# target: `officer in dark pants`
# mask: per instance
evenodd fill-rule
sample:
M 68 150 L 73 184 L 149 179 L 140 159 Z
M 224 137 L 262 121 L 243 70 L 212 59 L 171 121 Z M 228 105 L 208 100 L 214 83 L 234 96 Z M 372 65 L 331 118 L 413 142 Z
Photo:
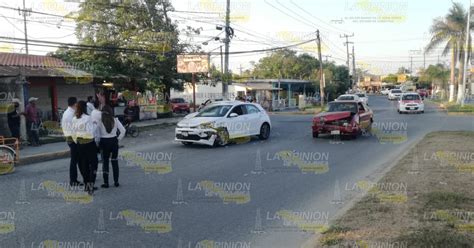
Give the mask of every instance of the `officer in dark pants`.
M 96 178 L 98 164 L 97 155 L 97 148 L 96 139 L 100 138 L 96 134 L 96 127 L 90 117 L 86 113 L 87 109 L 85 101 L 79 101 L 77 104 L 75 113 L 71 123 L 74 128 L 72 136 L 77 146 L 77 151 L 79 155 L 79 168 L 84 179 L 85 189 L 91 195 L 98 188 L 94 186 Z
M 113 171 L 114 185 L 115 187 L 119 187 L 119 166 L 118 162 L 119 140 L 123 139 L 125 135 L 126 130 L 117 118 L 114 118 L 113 112 L 110 106 L 104 106 L 102 112 L 102 116 L 101 120 L 98 124 L 97 133 L 100 138 L 100 146 L 102 150 L 103 162 L 103 174 L 104 184 L 100 186 L 104 188 L 109 188 L 109 159 L 111 163 Z M 117 133 L 121 133 L 118 135 Z
M 77 97 L 68 97 L 68 108 L 63 114 L 61 122 L 61 126 L 67 143 L 70 149 L 70 163 L 69 167 L 70 183 L 71 186 L 84 185 L 78 181 L 78 174 L 77 170 L 78 166 L 78 153 L 77 144 L 73 141 L 72 136 L 74 129 L 72 125 L 72 120 L 74 116 L 76 108 L 77 101 Z

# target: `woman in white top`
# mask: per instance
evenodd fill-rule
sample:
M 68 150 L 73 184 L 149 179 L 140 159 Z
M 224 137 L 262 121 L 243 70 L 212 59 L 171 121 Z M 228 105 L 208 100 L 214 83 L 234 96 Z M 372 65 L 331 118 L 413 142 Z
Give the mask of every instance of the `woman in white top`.
M 86 113 L 87 111 L 86 102 L 82 101 L 79 101 L 73 118 L 71 122 L 72 124 L 72 128 L 71 135 L 73 140 L 77 145 L 77 150 L 79 157 L 79 168 L 84 180 L 85 190 L 91 195 L 95 189 L 94 185 L 96 177 L 98 162 L 96 154 L 97 152 L 97 147 L 95 141 L 97 135 L 95 126 L 90 117 Z
M 115 187 L 119 187 L 119 173 L 118 160 L 119 140 L 123 139 L 125 135 L 126 130 L 117 118 L 114 118 L 113 112 L 111 107 L 107 105 L 103 107 L 102 112 L 101 120 L 98 124 L 98 133 L 100 137 L 100 147 L 102 151 L 103 167 L 103 175 L 104 183 L 100 186 L 104 188 L 109 188 L 109 159 L 111 161 L 113 172 L 114 183 Z M 119 131 L 120 135 L 117 135 L 117 131 Z

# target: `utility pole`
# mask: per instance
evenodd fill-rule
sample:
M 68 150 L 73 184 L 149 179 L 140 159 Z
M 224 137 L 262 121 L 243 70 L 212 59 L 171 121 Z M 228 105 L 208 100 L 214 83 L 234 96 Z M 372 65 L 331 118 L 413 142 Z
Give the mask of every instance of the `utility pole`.
M 322 56 L 321 51 L 321 43 L 320 32 L 321 31 L 317 30 L 317 39 L 318 51 L 319 63 L 320 89 L 320 93 L 321 109 L 324 105 L 324 101 L 325 95 L 324 91 L 323 72 Z
M 25 0 L 23 0 L 23 11 L 24 27 L 25 44 L 25 49 L 27 56 L 29 53 L 28 44 L 27 25 L 27 21 L 26 16 L 27 18 L 27 12 L 26 7 Z
M 465 49 L 463 74 L 463 78 L 462 82 L 461 87 L 459 87 L 461 92 L 458 93 L 458 104 L 460 100 L 461 102 L 461 106 L 464 107 L 465 90 L 466 86 L 467 74 L 467 65 L 469 62 L 469 56 L 470 28 L 471 12 L 472 4 L 472 0 L 470 0 L 469 7 L 467 24 L 466 35 L 466 43 L 464 49 Z
M 410 56 L 410 74 L 413 74 L 413 56 Z
M 353 71 L 353 81 L 355 85 L 357 78 L 357 77 L 355 58 L 355 47 L 353 44 L 352 51 L 352 57 L 353 61 L 352 59 Z
M 223 59 L 223 55 L 222 44 L 220 47 L 220 52 L 221 66 L 221 70 L 222 76 L 223 76 L 225 72 L 224 73 Z
M 332 58 L 332 55 L 323 55 L 324 58 L 325 56 L 325 62 L 328 63 L 328 58 Z
M 222 85 L 223 85 L 222 94 L 223 92 L 223 98 L 226 99 L 228 94 L 229 72 L 229 55 L 230 35 L 231 30 L 230 25 L 230 0 L 227 0 L 226 7 L 226 21 L 225 32 L 226 36 L 225 41 L 225 62 L 224 77 L 225 79 Z
M 353 43 L 354 42 L 349 42 L 349 38 L 352 37 L 354 37 L 354 34 L 350 35 L 345 34 L 339 37 L 341 38 L 345 38 L 346 40 L 347 41 L 343 44 L 346 46 L 347 54 L 347 59 L 346 63 L 349 73 L 348 77 L 347 79 L 349 84 L 351 84 L 350 79 L 350 57 L 349 48 L 349 44 Z
M 240 64 L 239 68 L 241 78 L 243 73 L 243 68 L 241 64 Z

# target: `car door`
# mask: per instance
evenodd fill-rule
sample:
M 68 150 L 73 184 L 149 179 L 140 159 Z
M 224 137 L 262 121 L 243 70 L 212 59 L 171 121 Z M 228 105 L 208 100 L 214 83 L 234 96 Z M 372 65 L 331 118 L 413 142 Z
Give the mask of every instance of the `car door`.
M 231 110 L 227 116 L 227 128 L 229 133 L 229 137 L 232 138 L 241 137 L 246 135 L 245 127 L 247 122 L 246 109 L 244 105 L 237 105 Z M 237 117 L 231 117 L 230 115 L 234 113 L 238 115 Z
M 255 135 L 260 133 L 261 119 L 261 111 L 255 106 L 251 104 L 247 104 L 245 105 L 247 112 L 247 116 L 248 124 L 247 129 L 248 135 Z
M 359 115 L 359 119 L 360 127 L 366 129 L 370 124 L 371 114 L 370 110 L 366 107 L 365 107 L 363 103 L 359 102 L 358 105 Z

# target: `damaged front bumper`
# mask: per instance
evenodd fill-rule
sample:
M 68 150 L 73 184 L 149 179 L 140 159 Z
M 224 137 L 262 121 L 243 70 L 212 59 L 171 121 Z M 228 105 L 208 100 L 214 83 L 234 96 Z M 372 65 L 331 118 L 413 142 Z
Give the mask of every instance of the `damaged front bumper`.
M 182 142 L 187 142 L 196 144 L 200 144 L 204 145 L 213 146 L 217 137 L 217 131 L 214 129 L 210 129 L 188 128 L 176 128 L 175 133 L 175 141 Z

